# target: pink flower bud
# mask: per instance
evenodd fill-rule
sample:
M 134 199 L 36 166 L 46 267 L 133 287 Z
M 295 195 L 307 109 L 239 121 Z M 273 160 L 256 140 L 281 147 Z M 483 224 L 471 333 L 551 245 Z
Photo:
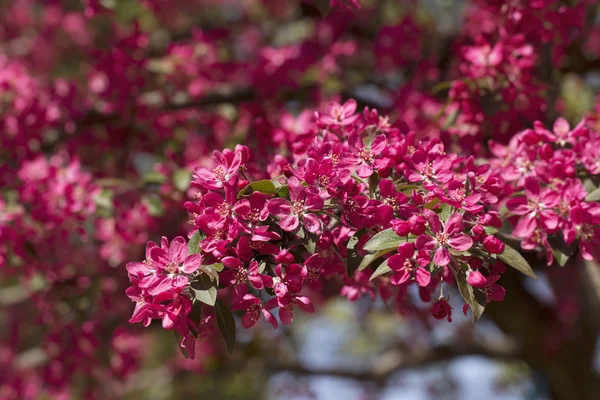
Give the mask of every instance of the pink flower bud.
M 453 322 L 451 317 L 452 313 L 452 309 L 445 298 L 442 298 L 433 305 L 432 310 L 432 316 L 437 319 L 442 319 L 446 318 L 449 322 Z
M 411 197 L 413 202 L 417 205 L 421 205 L 425 202 L 424 201 L 422 194 L 421 194 L 415 190 L 413 190 L 412 193 Z
M 249 181 L 244 179 L 239 179 L 236 184 L 239 189 L 243 189 L 245 187 L 250 183 Z
M 294 262 L 294 256 L 286 249 L 282 249 L 275 257 L 275 261 L 278 263 L 285 264 L 289 264 Z
M 487 235 L 483 241 L 483 244 L 486 250 L 491 254 L 499 254 L 503 253 L 505 247 L 504 243 L 497 238 L 492 235 Z
M 402 237 L 408 236 L 410 232 L 410 228 L 409 224 L 405 221 L 399 220 L 394 220 L 391 222 L 392 228 L 396 234 Z
M 425 232 L 426 228 L 426 223 L 427 221 L 422 216 L 414 215 L 410 217 L 408 221 L 410 229 L 410 232 L 415 235 L 421 235 Z
M 472 230 L 473 234 L 479 239 L 483 238 L 485 235 L 485 231 L 483 226 L 481 225 L 475 225 Z
M 476 288 L 484 288 L 486 285 L 486 279 L 484 275 L 481 272 L 477 271 L 472 271 L 467 278 L 467 280 L 468 284 Z

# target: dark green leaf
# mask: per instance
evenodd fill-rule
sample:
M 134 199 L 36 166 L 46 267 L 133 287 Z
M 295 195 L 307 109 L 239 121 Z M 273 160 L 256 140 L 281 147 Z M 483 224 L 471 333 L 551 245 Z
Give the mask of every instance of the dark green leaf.
M 202 273 L 197 276 L 195 281 L 191 282 L 190 286 L 193 292 L 196 299 L 210 306 L 214 306 L 217 298 L 217 295 L 218 275 L 216 281 L 212 277 L 204 273 Z M 211 271 L 215 274 L 217 272 Z
M 395 233 L 392 228 L 390 228 L 378 233 L 371 238 L 364 246 L 364 250 L 372 252 L 382 250 L 388 249 L 392 249 L 396 247 L 400 244 L 406 240 L 402 238 Z
M 269 180 L 258 180 L 260 181 L 253 182 L 249 184 L 243 189 L 238 193 L 238 198 L 241 198 L 242 196 L 251 194 L 253 192 L 260 192 L 264 194 L 276 195 L 277 190 L 274 184 Z
M 424 205 L 424 208 L 431 210 L 435 208 L 440 202 L 441 201 L 437 198 L 434 198 L 434 199 L 430 201 Z
M 394 248 L 390 249 L 381 250 L 377 252 L 372 254 L 368 254 L 363 258 L 358 267 L 358 271 L 362 271 L 363 270 L 370 265 L 379 258 L 393 250 L 393 249 Z
M 201 322 L 202 318 L 202 305 L 198 302 L 194 302 L 192 308 L 192 310 L 188 316 L 195 324 L 199 326 Z M 190 330 L 194 337 L 198 337 L 198 333 L 196 330 L 192 329 Z
M 196 254 L 200 252 L 201 251 L 199 245 L 204 236 L 199 230 L 194 233 L 194 234 L 188 243 L 188 255 Z
M 362 258 L 359 254 L 356 248 L 356 245 L 361 237 L 366 233 L 366 230 L 362 229 L 349 239 L 347 244 L 346 253 L 346 258 L 345 263 L 348 276 L 352 277 L 355 272 L 360 264 L 362 260 Z
M 183 337 L 175 330 L 171 331 L 173 332 L 177 347 L 181 350 L 180 351 L 185 358 L 188 359 L 189 359 L 188 351 L 186 347 L 182 347 L 181 344 Z
M 202 273 L 196 277 L 196 280 L 189 284 L 191 288 L 194 293 L 194 297 L 198 300 L 210 306 L 214 306 L 217 299 L 217 290 L 218 278 L 216 281 L 210 276 L 204 273 Z M 216 272 L 212 271 L 211 272 L 216 274 Z
M 498 259 L 516 269 L 522 273 L 528 276 L 533 278 L 538 279 L 531 267 L 528 263 L 518 251 L 506 244 L 505 245 L 505 249 L 503 253 L 498 255 Z
M 276 196 L 282 198 L 288 198 L 289 196 L 289 187 L 286 185 L 279 187 L 276 192 Z
M 379 173 L 375 172 L 369 177 L 368 181 L 369 185 L 369 193 L 370 193 L 372 197 L 373 195 L 376 191 L 380 180 L 379 177 Z
M 371 281 L 378 277 L 391 271 L 392 271 L 390 267 L 388 265 L 388 260 L 384 260 L 382 264 L 378 267 L 372 275 L 371 274 L 370 281 Z
M 400 184 L 396 186 L 396 189 L 399 191 L 403 191 L 408 190 L 412 191 L 414 189 L 419 189 L 420 187 L 419 185 L 411 184 Z
M 487 301 L 487 295 L 483 290 L 474 288 L 466 282 L 466 272 L 462 267 L 458 271 L 454 271 L 455 280 L 456 280 L 459 291 L 466 303 L 469 304 L 473 314 L 473 319 L 475 323 L 480 318 L 484 311 Z
M 232 353 L 235 347 L 236 339 L 236 328 L 235 321 L 231 312 L 228 307 L 221 302 L 222 301 L 217 300 L 215 305 L 215 309 L 217 324 L 218 328 L 223 339 L 226 345 L 229 354 L 233 354 Z

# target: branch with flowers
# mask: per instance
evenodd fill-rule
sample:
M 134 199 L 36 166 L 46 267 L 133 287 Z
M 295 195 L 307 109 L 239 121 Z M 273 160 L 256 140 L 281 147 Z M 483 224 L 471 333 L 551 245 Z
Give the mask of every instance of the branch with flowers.
M 372 109 L 357 114 L 355 100 L 342 104 L 332 102 L 324 112 L 316 111 L 314 128 L 302 135 L 287 151 L 286 157 L 276 157 L 266 166 L 255 160 L 247 147 L 239 145 L 232 150 L 215 151 L 213 168 L 197 167 L 191 184 L 196 191 L 194 199 L 184 205 L 192 217 L 188 243 L 181 237 L 147 245 L 146 261 L 127 264 L 131 285 L 126 294 L 137 303 L 131 321 L 148 324 L 154 319 L 161 319 L 164 328 L 174 330 L 181 338 L 181 349 L 193 358 L 194 340 L 216 323 L 231 352 L 235 344 L 235 322 L 231 312 L 240 313 L 242 326 L 248 330 L 262 318 L 274 327 L 292 323 L 296 311 L 315 312 L 309 293 L 322 291 L 324 281 L 339 279 L 345 282 L 340 294 L 354 301 L 364 294 L 400 304 L 409 301 L 408 288 L 416 286 L 423 302 L 429 303 L 432 317 L 452 321 L 452 309 L 448 303 L 449 287 L 456 286 L 465 303 L 463 313 L 471 312 L 475 322 L 490 302 L 503 300 L 505 293 L 500 280 L 508 265 L 535 279 L 532 268 L 519 251 L 506 244 L 497 232 L 513 227 L 512 235 L 520 239 L 524 251 L 544 247 L 549 265 L 554 259 L 563 266 L 577 244 L 583 258 L 593 259 L 598 234 L 600 207 L 594 201 L 599 190 L 586 191 L 599 169 L 594 153 L 600 136 L 583 122 L 572 130 L 561 118 L 550 132 L 540 124 L 516 135 L 508 146 L 490 145 L 496 157 L 486 162 L 446 152 L 444 144 L 438 138 L 417 140 L 414 132 L 407 131 Z M 577 160 L 570 169 L 565 167 L 567 160 Z M 550 243 L 562 238 L 562 247 Z

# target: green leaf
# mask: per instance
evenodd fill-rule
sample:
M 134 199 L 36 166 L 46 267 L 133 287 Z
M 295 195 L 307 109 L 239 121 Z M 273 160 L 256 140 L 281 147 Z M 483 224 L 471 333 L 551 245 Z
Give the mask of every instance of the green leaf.
M 313 255 L 316 251 L 316 244 L 318 240 L 319 236 L 307 231 L 306 233 L 305 231 L 305 236 L 301 240 L 305 248 Z
M 570 257 L 559 249 L 557 248 L 552 248 L 552 252 L 556 261 L 561 267 L 565 266 L 568 261 Z
M 436 198 L 434 198 L 434 199 L 430 201 L 424 205 L 424 208 L 431 210 L 435 208 L 440 202 L 440 199 Z
M 473 287 L 467 283 L 466 276 L 466 272 L 463 268 L 459 268 L 459 271 L 453 271 L 458 288 L 461 295 L 467 304 L 469 304 L 473 314 L 473 321 L 476 322 L 480 318 L 484 311 L 487 301 L 487 296 L 485 291 Z
M 400 184 L 396 186 L 396 189 L 399 191 L 410 190 L 412 191 L 414 189 L 419 189 L 420 187 L 419 185 L 411 184 Z
M 378 277 L 391 271 L 392 271 L 390 267 L 388 265 L 388 260 L 386 259 L 375 271 L 372 275 L 371 274 L 370 281 L 371 281 Z
M 600 188 L 598 188 L 590 193 L 585 199 L 585 201 L 591 202 L 595 202 L 600 201 Z
M 359 240 L 366 232 L 364 229 L 361 229 L 353 236 L 349 239 L 346 250 L 346 257 L 345 264 L 347 273 L 349 277 L 352 277 L 355 272 L 360 264 L 362 260 L 362 258 L 358 252 L 355 247 Z
M 249 184 L 243 189 L 238 193 L 238 198 L 241 198 L 242 196 L 251 194 L 253 192 L 260 192 L 266 194 L 275 195 L 277 191 L 275 186 L 272 181 L 268 180 L 259 180 Z
M 363 270 L 370 265 L 379 258 L 384 255 L 395 249 L 391 248 L 393 249 L 389 249 L 381 250 L 375 253 L 371 254 L 367 254 L 362 260 L 358 267 L 358 271 L 362 271 Z
M 498 231 L 498 229 L 494 227 L 490 226 L 484 226 L 484 230 L 487 235 L 493 235 L 497 233 Z
M 217 298 L 217 287 L 210 287 L 207 289 L 196 289 L 192 287 L 193 292 L 196 300 L 201 301 L 201 302 L 210 306 L 214 306 Z
M 173 175 L 173 183 L 176 189 L 182 192 L 184 192 L 189 188 L 191 180 L 191 174 L 188 170 L 184 169 L 180 169 L 175 171 Z
M 192 308 L 192 310 L 188 316 L 196 325 L 200 326 L 202 318 L 202 305 L 198 302 L 194 302 Z M 197 338 L 198 337 L 198 333 L 195 329 L 190 329 L 191 333 Z
M 183 338 L 176 330 L 172 330 L 176 343 L 177 348 L 179 348 L 183 356 L 187 359 L 189 359 L 189 356 L 187 348 L 183 347 L 181 347 L 181 343 Z
M 392 228 L 389 228 L 376 234 L 367 242 L 363 248 L 367 251 L 371 252 L 388 249 L 392 249 L 396 247 L 404 241 L 406 240 L 402 238 L 395 233 Z
M 447 222 L 452 213 L 452 209 L 453 207 L 447 204 L 442 208 L 442 210 L 439 216 L 439 217 L 442 222 Z
M 458 108 L 454 110 L 453 110 L 444 123 L 442 127 L 443 129 L 447 129 L 454 125 L 456 121 L 459 114 L 459 110 Z
M 207 276 L 210 280 L 211 282 L 215 281 L 216 285 L 214 286 L 218 285 L 219 277 L 218 273 L 217 271 L 212 269 L 211 266 L 207 265 L 204 265 L 200 266 L 199 271 L 201 271 L 201 275 Z
M 330 0 L 314 0 L 316 6 L 322 15 L 322 16 L 326 16 L 329 14 L 330 10 Z
M 286 185 L 279 187 L 276 192 L 276 196 L 282 198 L 288 198 L 289 196 L 289 187 Z
M 188 255 L 191 255 L 199 253 L 201 251 L 199 245 L 200 241 L 203 239 L 204 235 L 198 230 L 194 234 L 188 243 Z
M 215 311 L 218 329 L 224 341 L 228 351 L 230 355 L 231 355 L 235 347 L 236 339 L 236 328 L 235 321 L 231 312 L 228 307 L 221 302 L 222 301 L 217 300 L 215 306 Z
M 107 210 L 112 210 L 113 206 L 113 199 L 114 195 L 113 191 L 107 189 L 103 189 L 99 195 L 95 196 L 94 197 L 94 201 L 99 208 L 103 208 Z
M 372 197 L 374 193 L 375 193 L 378 187 L 380 179 L 379 178 L 379 173 L 375 172 L 369 177 L 368 181 L 369 185 L 369 192 Z
M 528 276 L 533 278 L 538 279 L 531 267 L 528 263 L 518 251 L 506 244 L 505 245 L 505 249 L 503 253 L 498 255 L 498 259 L 516 269 L 522 273 Z
M 143 202 L 147 205 L 149 214 L 153 216 L 159 217 L 164 214 L 164 207 L 163 202 L 160 197 L 155 193 L 151 194 L 143 198 Z
M 142 179 L 143 179 L 144 183 L 151 184 L 159 184 L 164 183 L 167 179 L 167 177 L 163 174 L 154 170 L 143 175 Z

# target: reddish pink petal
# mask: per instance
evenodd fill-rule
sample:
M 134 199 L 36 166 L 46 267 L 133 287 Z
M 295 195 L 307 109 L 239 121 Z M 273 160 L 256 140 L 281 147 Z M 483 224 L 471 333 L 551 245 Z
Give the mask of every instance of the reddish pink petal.
M 277 198 L 269 200 L 268 205 L 268 209 L 270 213 L 280 217 L 290 214 L 291 208 L 291 204 L 288 200 L 281 198 Z
M 171 242 L 169 249 L 168 256 L 170 261 L 174 262 L 178 264 L 183 263 L 188 254 L 187 243 L 183 237 L 179 236 L 174 239 Z
M 449 264 L 450 260 L 450 255 L 449 251 L 445 248 L 443 247 L 439 247 L 436 251 L 433 258 L 433 262 L 437 265 L 441 266 L 445 266 Z
M 425 286 L 429 285 L 431 279 L 430 272 L 426 270 L 423 268 L 417 268 L 416 273 L 416 280 L 421 287 L 425 287 Z
M 460 234 L 453 237 L 448 240 L 448 244 L 455 249 L 461 251 L 465 251 L 471 248 L 473 244 L 473 240 L 468 236 L 464 234 Z
M 280 224 L 281 228 L 286 231 L 293 231 L 298 228 L 299 224 L 299 220 L 298 216 L 294 215 L 287 215 L 281 219 Z

